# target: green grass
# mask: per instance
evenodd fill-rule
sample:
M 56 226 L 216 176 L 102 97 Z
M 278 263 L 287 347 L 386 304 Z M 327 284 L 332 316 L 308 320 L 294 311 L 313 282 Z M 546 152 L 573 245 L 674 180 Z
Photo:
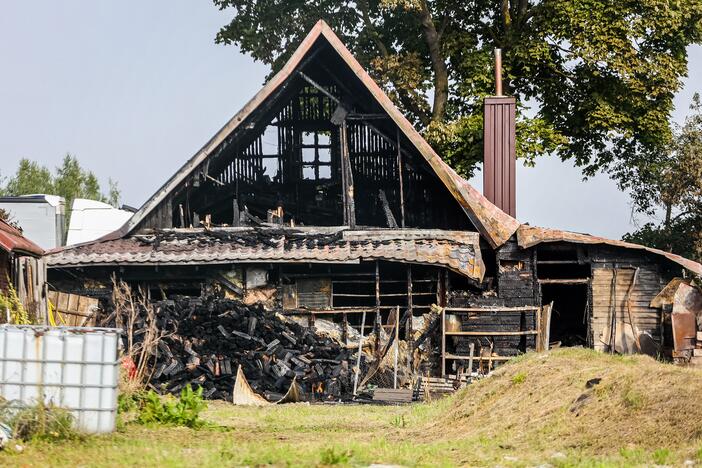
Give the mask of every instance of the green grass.
M 679 467 L 687 460 L 702 462 L 702 429 L 697 422 L 702 411 L 696 391 L 702 383 L 702 374 L 642 359 L 616 358 L 587 351 L 566 351 L 543 355 L 531 355 L 505 367 L 503 371 L 457 393 L 454 397 L 408 406 L 328 405 L 292 404 L 259 408 L 239 407 L 223 402 L 212 402 L 201 415 L 206 423 L 200 429 L 124 422 L 114 434 L 64 441 L 37 440 L 26 444 L 21 454 L 9 449 L 0 453 L 0 466 L 214 466 L 366 466 L 373 463 L 412 466 L 488 466 L 521 467 L 547 465 L 558 467 L 589 467 L 670 465 Z M 603 379 L 596 387 L 587 389 L 584 383 L 597 376 Z M 577 411 L 572 410 L 576 401 L 580 401 Z
M 667 449 L 650 450 L 622 448 L 618 454 L 602 457 L 574 448 L 563 453 L 552 450 L 527 451 L 516 449 L 501 437 L 474 436 L 469 433 L 461 440 L 428 440 L 422 436 L 422 426 L 442 412 L 451 400 L 447 399 L 431 404 L 419 404 L 402 407 L 353 405 L 285 405 L 262 408 L 242 408 L 219 402 L 213 403 L 204 414 L 209 426 L 196 430 L 183 427 L 155 426 L 127 423 L 116 433 L 105 436 L 95 436 L 75 441 L 53 442 L 38 441 L 27 444 L 22 453 L 11 451 L 0 452 L 0 466 L 154 466 L 175 467 L 191 465 L 195 459 L 200 466 L 366 466 L 373 463 L 394 464 L 409 466 L 532 466 L 545 463 L 558 467 L 619 466 L 643 466 L 682 458 Z

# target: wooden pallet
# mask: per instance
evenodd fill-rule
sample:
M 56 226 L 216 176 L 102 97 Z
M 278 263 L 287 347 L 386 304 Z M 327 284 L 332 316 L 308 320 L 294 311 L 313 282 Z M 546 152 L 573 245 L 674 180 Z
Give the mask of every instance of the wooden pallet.
M 411 403 L 413 399 L 414 391 L 413 389 L 403 389 L 381 388 L 376 388 L 373 395 L 373 401 L 395 404 Z

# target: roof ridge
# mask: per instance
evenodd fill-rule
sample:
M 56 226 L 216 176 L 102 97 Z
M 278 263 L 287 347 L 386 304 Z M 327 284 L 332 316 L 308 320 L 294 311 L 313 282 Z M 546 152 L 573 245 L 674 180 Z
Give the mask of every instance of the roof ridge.
M 210 156 L 212 152 L 280 86 L 286 81 L 309 53 L 310 49 L 320 36 L 323 36 L 343 61 L 357 77 L 392 120 L 415 147 L 460 205 L 471 221 L 494 249 L 506 242 L 516 231 L 519 226 L 519 222 L 495 206 L 445 163 L 401 112 L 361 65 L 324 20 L 319 20 L 309 32 L 283 67 L 255 94 L 253 98 L 218 131 L 215 135 L 145 202 L 126 224 L 118 230 L 98 240 L 108 240 L 124 236 L 133 232 L 151 211 L 157 207 L 169 193 L 173 190 Z

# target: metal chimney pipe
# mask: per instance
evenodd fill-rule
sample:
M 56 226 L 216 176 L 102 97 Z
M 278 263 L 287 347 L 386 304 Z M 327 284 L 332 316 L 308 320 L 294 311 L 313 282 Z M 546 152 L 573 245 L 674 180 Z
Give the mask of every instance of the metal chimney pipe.
M 495 48 L 495 96 L 484 98 L 483 145 L 484 149 L 483 190 L 487 199 L 500 209 L 512 217 L 516 216 L 516 121 L 516 98 L 503 96 L 502 83 L 502 64 L 501 49 Z
M 502 65 L 501 48 L 495 48 L 495 86 L 496 90 L 495 91 L 495 96 L 502 96 Z

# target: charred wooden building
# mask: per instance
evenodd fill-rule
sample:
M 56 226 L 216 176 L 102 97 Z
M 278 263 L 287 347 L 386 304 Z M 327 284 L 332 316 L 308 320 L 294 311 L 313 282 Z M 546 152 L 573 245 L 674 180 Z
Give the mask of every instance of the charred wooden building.
M 441 326 L 434 331 L 436 350 L 430 364 L 436 374 L 448 373 L 466 361 L 469 351 L 497 362 L 549 344 L 585 345 L 604 350 L 659 352 L 674 347 L 669 312 L 650 303 L 673 277 L 702 274 L 702 265 L 665 252 L 587 235 L 523 225 L 505 212 L 513 210 L 514 105 L 510 98 L 495 97 L 486 102 L 486 169 L 492 179 L 490 200 L 475 190 L 439 157 L 388 98 L 324 22 L 319 21 L 279 73 L 140 208 L 122 229 L 97 241 L 54 251 L 47 258 L 51 285 L 62 291 L 107 298 L 112 275 L 146 287 L 152 296 L 197 295 L 216 287 L 247 302 L 261 302 L 286 314 L 328 318 L 361 330 L 361 323 L 387 323 L 403 316 L 400 338 L 412 342 L 414 319 L 429 313 L 433 303 L 443 308 Z

